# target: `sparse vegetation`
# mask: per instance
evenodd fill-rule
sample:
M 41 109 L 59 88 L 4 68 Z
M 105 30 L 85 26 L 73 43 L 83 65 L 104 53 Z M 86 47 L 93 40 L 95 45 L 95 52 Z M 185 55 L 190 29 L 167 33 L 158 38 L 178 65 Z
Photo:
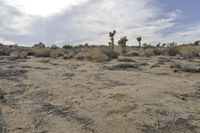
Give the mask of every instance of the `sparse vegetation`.
M 84 132 L 93 133 L 118 132 L 127 133 L 131 132 L 142 133 L 181 133 L 183 132 L 196 133 L 200 131 L 200 126 L 199 122 L 200 118 L 199 112 L 200 88 L 199 76 L 200 72 L 199 45 L 193 43 L 181 45 L 170 44 L 155 46 L 147 44 L 140 48 L 133 46 L 126 46 L 126 38 L 121 38 L 119 42 L 120 46 L 115 46 L 114 51 L 108 45 L 93 45 L 65 46 L 62 48 L 52 47 L 25 47 L 14 45 L 10 46 L 0 45 L 0 50 L 3 54 L 0 57 L 0 105 L 2 109 L 2 118 L 0 114 L 0 131 L 29 132 L 39 133 L 46 132 L 61 132 L 66 131 L 80 133 Z M 127 53 L 121 52 L 125 45 Z M 4 51 L 9 51 L 7 56 Z

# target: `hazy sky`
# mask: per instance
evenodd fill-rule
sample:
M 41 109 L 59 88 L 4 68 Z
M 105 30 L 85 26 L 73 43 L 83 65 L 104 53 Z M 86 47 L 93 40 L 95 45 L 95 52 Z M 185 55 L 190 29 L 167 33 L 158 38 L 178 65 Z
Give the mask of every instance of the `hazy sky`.
M 166 42 L 171 42 L 175 41 L 180 43 L 185 42 L 192 42 L 196 40 L 200 40 L 200 7 L 199 9 L 200 1 L 198 0 L 0 0 L 0 42 L 8 44 L 11 43 L 17 43 L 30 46 L 41 41 L 50 45 L 55 44 L 59 45 L 66 44 L 83 44 L 87 42 L 91 44 L 107 44 L 108 40 L 108 33 L 114 29 L 117 31 L 116 40 L 117 40 L 122 36 L 127 36 L 129 40 L 128 44 L 131 45 L 137 44 L 135 38 L 139 36 L 143 37 L 143 42 L 151 43 Z

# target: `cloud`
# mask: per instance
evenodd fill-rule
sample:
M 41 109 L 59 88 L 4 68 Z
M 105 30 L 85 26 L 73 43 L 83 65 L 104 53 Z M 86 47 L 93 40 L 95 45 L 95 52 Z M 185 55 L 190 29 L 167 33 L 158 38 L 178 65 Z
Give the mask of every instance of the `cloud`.
M 14 42 L 7 40 L 6 40 L 2 38 L 0 38 L 0 43 L 3 42 L 3 44 L 9 45 L 12 44 L 16 44 Z
M 193 42 L 199 40 L 200 40 L 200 23 L 195 23 L 197 24 L 193 24 L 182 26 L 181 25 L 181 29 L 166 37 L 167 38 L 169 39 L 167 40 L 171 40 L 175 42 L 182 43 L 188 43 Z
M 176 10 L 169 12 L 165 12 L 159 5 L 156 0 L 125 0 L 86 0 L 83 2 L 73 4 L 68 8 L 63 9 L 48 16 L 43 17 L 43 16 L 25 14 L 23 11 L 13 6 L 7 6 L 4 1 L 3 4 L 0 4 L 0 10 L 4 9 L 4 13 L 0 13 L 0 17 L 5 19 L 0 22 L 1 25 L 0 32 L 1 30 L 0 37 L 13 42 L 25 44 L 30 45 L 37 42 L 41 41 L 46 43 L 50 45 L 53 44 L 62 45 L 67 43 L 70 44 L 76 44 L 83 43 L 87 42 L 91 44 L 107 44 L 108 40 L 108 32 L 109 32 L 115 29 L 117 30 L 116 40 L 123 36 L 128 36 L 129 41 L 128 44 L 131 45 L 137 44 L 135 37 L 142 36 L 144 42 L 151 43 L 156 43 L 160 41 L 169 41 L 165 39 L 173 39 L 173 35 L 178 37 L 175 39 L 181 39 L 182 31 L 178 32 L 174 32 L 173 28 L 177 26 L 177 21 L 184 13 L 180 10 Z M 197 34 L 195 36 L 199 35 L 199 32 L 195 33 L 192 32 L 193 29 L 187 29 L 192 34 Z M 170 34 L 165 34 L 167 30 L 171 30 Z M 194 37 L 191 34 L 191 38 Z
M 39 15 L 46 16 L 50 15 L 54 13 L 59 13 L 61 10 L 70 8 L 72 6 L 77 5 L 87 0 L 5 0 L 6 4 L 16 7 L 17 9 L 30 15 Z
M 31 21 L 31 17 L 27 15 L 22 13 L 18 10 L 10 6 L 6 5 L 1 1 L 0 2 L 0 11 L 1 9 L 0 15 L 1 19 L 0 23 L 1 27 L 0 28 L 0 32 L 9 35 L 17 34 L 16 33 L 16 31 L 18 35 L 26 35 L 31 34 L 29 29 Z

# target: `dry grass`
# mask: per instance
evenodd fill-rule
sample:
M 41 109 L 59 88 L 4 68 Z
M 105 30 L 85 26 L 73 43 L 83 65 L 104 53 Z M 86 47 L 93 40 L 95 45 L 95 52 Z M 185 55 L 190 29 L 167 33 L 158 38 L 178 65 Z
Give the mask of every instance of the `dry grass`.
M 17 59 L 26 59 L 28 55 L 28 52 L 24 51 L 20 51 L 22 52 L 14 52 L 13 55 L 16 56 Z
M 98 62 L 104 62 L 109 60 L 107 59 L 109 59 L 107 55 L 104 54 L 101 50 L 102 49 L 96 48 L 92 49 L 89 49 L 85 54 L 87 58 L 91 58 L 93 61 Z
M 52 51 L 51 49 L 50 57 L 54 58 L 55 59 L 63 55 L 63 53 L 62 49 L 53 49 Z
M 181 46 L 180 48 L 180 52 L 181 56 L 186 57 L 196 57 L 200 56 L 200 46 L 198 45 L 184 45 L 186 46 Z
M 175 56 L 179 54 L 180 52 L 180 50 L 178 46 L 170 46 L 166 48 L 165 49 L 165 54 L 169 56 Z

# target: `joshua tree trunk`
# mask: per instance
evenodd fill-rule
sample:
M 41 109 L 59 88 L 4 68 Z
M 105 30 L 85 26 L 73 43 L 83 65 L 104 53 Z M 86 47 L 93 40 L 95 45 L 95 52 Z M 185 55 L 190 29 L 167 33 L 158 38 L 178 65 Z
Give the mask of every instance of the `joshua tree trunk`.
M 141 47 L 141 43 L 142 37 L 138 37 L 136 38 L 139 43 L 139 49 Z
M 141 48 L 141 41 L 139 41 L 139 48 Z

